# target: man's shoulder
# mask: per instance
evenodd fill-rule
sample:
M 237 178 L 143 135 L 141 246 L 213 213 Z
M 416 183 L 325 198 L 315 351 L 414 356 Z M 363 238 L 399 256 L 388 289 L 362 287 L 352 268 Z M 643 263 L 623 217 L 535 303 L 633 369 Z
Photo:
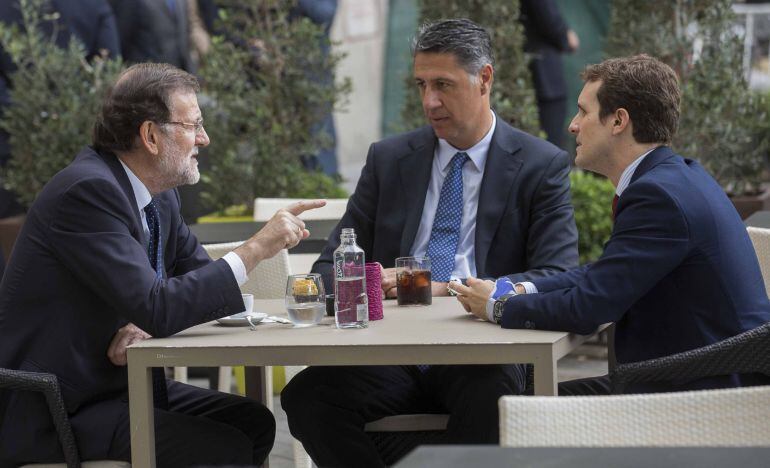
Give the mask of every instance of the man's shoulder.
M 56 174 L 45 185 L 37 198 L 41 201 L 52 198 L 60 197 L 70 191 L 78 189 L 98 191 L 102 196 L 106 187 L 113 186 L 116 190 L 120 190 L 120 185 L 113 171 L 105 158 L 90 147 L 84 147 L 70 164 Z M 118 164 L 117 159 L 113 163 Z
M 373 143 L 373 146 L 382 151 L 402 153 L 409 152 L 419 149 L 427 145 L 435 144 L 436 137 L 431 126 L 427 125 L 410 131 L 390 136 Z
M 549 142 L 512 126 L 498 117 L 496 130 L 492 140 L 490 150 L 501 151 L 519 159 L 525 167 L 535 171 L 545 170 L 549 168 L 556 170 L 569 166 L 570 157 L 567 152 Z

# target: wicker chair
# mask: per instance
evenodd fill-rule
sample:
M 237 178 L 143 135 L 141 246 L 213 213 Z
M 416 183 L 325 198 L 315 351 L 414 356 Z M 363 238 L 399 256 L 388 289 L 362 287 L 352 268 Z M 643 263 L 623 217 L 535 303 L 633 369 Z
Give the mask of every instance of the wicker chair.
M 770 293 L 770 229 L 750 227 L 748 227 L 747 231 L 754 247 L 764 281 L 767 293 Z
M 634 363 L 618 365 L 610 375 L 613 393 L 621 393 L 630 384 L 645 382 L 663 382 L 670 381 L 685 382 L 707 377 L 735 374 L 757 373 L 770 375 L 770 322 L 761 326 L 724 340 L 704 347 L 668 356 Z
M 499 401 L 501 445 L 508 447 L 625 447 L 708 446 L 735 447 L 770 446 L 770 386 L 666 393 L 598 396 L 552 397 L 503 397 Z
M 42 393 L 44 395 L 61 444 L 65 463 L 61 464 L 36 464 L 24 465 L 24 467 L 32 467 L 43 468 L 47 467 L 88 468 L 127 468 L 131 466 L 129 463 L 121 461 L 92 461 L 81 463 L 77 446 L 69 421 L 62 397 L 58 380 L 54 374 L 5 369 L 0 368 L 0 388 L 15 391 L 26 391 Z

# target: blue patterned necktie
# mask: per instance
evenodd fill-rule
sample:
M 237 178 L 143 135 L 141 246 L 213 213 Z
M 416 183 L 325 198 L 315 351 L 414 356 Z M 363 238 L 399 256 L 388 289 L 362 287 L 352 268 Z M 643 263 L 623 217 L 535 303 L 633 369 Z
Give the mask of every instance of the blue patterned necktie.
M 462 169 L 464 164 L 469 160 L 469 156 L 463 152 L 458 152 L 453 157 L 450 163 L 450 168 L 441 188 L 440 196 L 427 248 L 427 256 L 431 259 L 432 281 L 445 282 L 449 281 L 454 265 L 455 256 L 459 241 L 463 210 L 463 188 Z
M 144 209 L 149 232 L 148 245 L 148 255 L 151 266 L 156 272 L 156 279 L 163 279 L 163 253 L 159 213 L 154 198 Z M 153 392 L 154 406 L 159 409 L 168 409 L 169 405 L 165 377 L 165 373 L 163 368 L 152 368 Z

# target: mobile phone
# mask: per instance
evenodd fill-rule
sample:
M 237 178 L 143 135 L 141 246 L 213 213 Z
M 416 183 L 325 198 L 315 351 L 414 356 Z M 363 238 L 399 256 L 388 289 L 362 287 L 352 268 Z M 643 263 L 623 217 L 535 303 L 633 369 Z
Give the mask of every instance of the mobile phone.
M 457 291 L 453 288 L 454 283 L 457 283 L 462 284 L 461 280 L 457 279 L 454 279 L 449 281 L 447 285 L 447 289 L 450 295 L 455 296 L 461 296 L 464 295 Z

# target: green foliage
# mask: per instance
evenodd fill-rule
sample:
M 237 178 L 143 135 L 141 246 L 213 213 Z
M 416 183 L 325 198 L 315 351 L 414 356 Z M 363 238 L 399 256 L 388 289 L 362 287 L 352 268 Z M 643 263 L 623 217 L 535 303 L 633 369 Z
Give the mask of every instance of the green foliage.
M 613 0 L 611 23 L 607 49 L 608 56 L 625 56 L 640 53 L 646 53 L 657 57 L 673 67 L 679 76 L 683 89 L 682 112 L 679 130 L 673 143 L 674 148 L 683 155 L 698 158 L 729 194 L 739 195 L 758 191 L 762 173 L 766 165 L 770 143 L 770 113 L 765 96 L 751 92 L 741 71 L 743 40 L 734 29 L 735 19 L 731 8 L 732 0 L 681 0 L 666 2 L 641 2 L 634 0 Z
M 579 239 L 579 256 L 581 264 L 589 263 L 597 259 L 602 253 L 604 244 L 609 238 L 612 230 L 611 205 L 615 190 L 609 179 L 586 172 L 575 170 L 570 175 L 572 203 L 575 211 L 575 216 Z
M 519 14 L 519 0 L 420 0 L 420 23 L 442 19 L 459 18 L 468 18 L 485 28 L 490 34 L 495 55 L 495 71 L 490 104 L 500 117 L 514 126 L 531 134 L 538 135 L 540 131 L 535 95 L 523 47 L 524 42 L 523 27 L 518 20 Z M 419 93 L 410 74 L 407 79 L 407 96 L 403 114 L 404 130 L 416 128 L 425 124 Z
M 230 205 L 244 204 L 250 205 L 256 196 L 269 197 L 328 196 L 340 193 L 333 180 L 321 174 L 307 175 L 301 167 L 300 156 L 314 154 L 327 143 L 323 135 L 311 133 L 310 129 L 317 127 L 326 110 L 337 104 L 350 90 L 349 79 L 336 84 L 330 77 L 342 56 L 335 53 L 323 54 L 322 45 L 329 45 L 321 27 L 306 18 L 289 19 L 289 11 L 296 1 L 266 0 L 255 2 L 243 2 L 239 0 L 224 0 L 219 2 L 221 10 L 221 25 L 227 38 L 215 37 L 201 74 L 208 99 L 201 101 L 206 119 L 206 129 L 211 139 L 209 150 L 211 168 L 201 175 L 204 183 L 203 200 L 212 209 L 221 210 Z
M 4 186 L 17 194 L 22 203 L 29 205 L 46 182 L 57 172 L 66 166 L 83 146 L 91 143 L 91 127 L 106 89 L 122 68 L 119 61 L 96 58 L 89 63 L 84 59 L 86 52 L 83 46 L 73 38 L 66 49 L 57 48 L 52 38 L 43 35 L 39 26 L 45 21 L 55 21 L 59 15 L 41 17 L 46 0 L 21 0 L 24 30 L 0 22 L 0 42 L 18 68 L 11 76 L 13 87 L 11 94 L 13 105 L 5 110 L 0 126 L 10 134 L 11 158 L 3 173 Z

